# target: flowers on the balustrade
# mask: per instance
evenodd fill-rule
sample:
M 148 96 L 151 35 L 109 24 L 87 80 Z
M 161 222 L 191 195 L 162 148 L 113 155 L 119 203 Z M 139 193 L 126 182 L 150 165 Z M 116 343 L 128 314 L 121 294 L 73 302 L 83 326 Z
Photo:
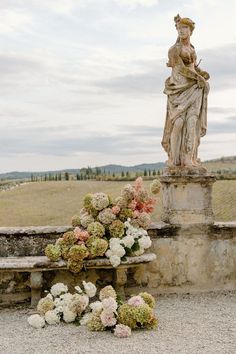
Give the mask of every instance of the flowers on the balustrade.
M 54 304 L 53 297 L 52 299 L 49 295 L 51 294 L 48 294 L 47 296 L 39 300 L 37 307 L 37 311 L 42 315 L 43 315 L 48 311 L 53 309 L 55 305 Z
M 87 228 L 90 223 L 94 222 L 94 219 L 92 215 L 87 212 L 83 212 L 85 213 L 81 214 L 80 218 L 80 222 L 83 227 L 86 228 Z
M 83 259 L 88 257 L 89 253 L 88 249 L 87 248 L 84 244 L 79 244 L 81 245 L 73 245 L 70 249 L 68 255 L 68 259 L 74 261 L 82 261 Z
M 113 220 L 117 219 L 115 218 L 117 217 L 113 214 L 112 209 L 108 208 L 106 208 L 99 212 L 98 217 L 98 219 L 102 224 L 107 225 L 111 224 Z
M 86 293 L 89 297 L 90 298 L 94 297 L 96 294 L 97 289 L 95 285 L 91 282 L 87 282 L 83 281 L 83 286 Z
M 133 296 L 128 300 L 128 304 L 132 306 L 136 306 L 135 307 L 145 304 L 145 302 L 141 296 L 137 295 L 138 296 Z
M 117 297 L 116 291 L 115 290 L 111 285 L 107 285 L 109 286 L 106 286 L 100 290 L 99 295 L 99 299 L 102 301 L 104 299 L 112 297 L 112 298 L 116 299 Z
M 57 261 L 63 258 L 67 263 L 67 268 L 74 273 L 78 273 L 84 268 L 83 263 L 85 259 L 89 259 L 106 256 L 110 261 L 113 267 L 118 267 L 124 261 L 126 261 L 126 257 L 142 255 L 151 244 L 151 241 L 147 233 L 147 228 L 149 227 L 151 219 L 149 214 L 153 211 L 154 199 L 150 198 L 143 185 L 142 177 L 140 177 L 135 181 L 134 185 L 128 184 L 122 188 L 120 195 L 113 203 L 109 195 L 101 192 L 93 194 L 86 194 L 83 200 L 83 207 L 78 214 L 74 216 L 72 222 L 74 230 L 65 232 L 62 237 L 57 240 L 55 245 L 50 245 L 46 248 L 45 253 L 52 261 Z
M 48 244 L 45 249 L 45 255 L 52 261 L 58 261 L 61 257 L 61 248 L 59 246 L 51 244 Z
M 157 194 L 159 193 L 161 188 L 161 184 L 159 180 L 155 179 L 156 180 L 153 180 L 150 186 L 150 190 L 152 194 Z
M 83 230 L 79 227 L 75 227 L 74 231 L 75 237 L 76 235 L 77 240 L 84 242 L 86 242 L 89 237 L 89 233 L 87 231 Z
M 30 326 L 31 326 L 37 329 L 43 328 L 45 325 L 45 321 L 44 317 L 43 317 L 38 314 L 34 314 L 30 316 L 29 316 L 27 320 Z
M 91 203 L 94 209 L 98 210 L 99 211 L 108 207 L 110 203 L 109 198 L 105 193 L 100 192 L 98 193 L 93 194 L 92 198 Z
M 57 312 L 58 311 L 52 310 L 50 310 L 45 313 L 45 321 L 50 325 L 55 325 L 60 323 L 60 318 Z
M 125 325 L 121 324 L 117 324 L 114 330 L 114 335 L 117 337 L 122 338 L 126 338 L 131 336 L 131 328 Z
M 122 238 L 125 232 L 125 227 L 124 223 L 120 220 L 114 220 L 109 226 L 109 230 L 110 236 L 116 238 L 114 237 Z
M 62 283 L 58 283 L 54 284 L 51 288 L 50 293 L 51 291 L 52 296 L 56 297 L 62 295 L 60 294 L 66 293 L 68 292 L 68 288 L 67 285 L 66 285 Z
M 89 251 L 89 254 L 91 258 L 99 257 L 104 255 L 108 247 L 108 241 L 107 241 L 104 239 L 93 236 L 91 236 L 87 242 L 86 245 Z
M 105 229 L 103 225 L 99 222 L 95 221 L 95 222 L 90 223 L 88 226 L 87 230 L 90 235 L 93 236 L 101 238 L 102 237 L 105 235 Z

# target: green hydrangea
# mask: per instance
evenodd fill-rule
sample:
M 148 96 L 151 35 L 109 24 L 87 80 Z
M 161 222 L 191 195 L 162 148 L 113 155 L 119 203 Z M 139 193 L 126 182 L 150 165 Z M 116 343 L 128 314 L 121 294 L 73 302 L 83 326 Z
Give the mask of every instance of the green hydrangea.
M 131 209 L 127 208 L 123 208 L 123 210 L 122 208 L 119 214 L 119 219 L 124 222 L 129 218 L 132 218 L 133 214 L 133 211 Z
M 156 329 L 158 325 L 158 319 L 153 315 L 151 319 L 145 326 L 146 329 Z
M 100 316 L 101 315 L 101 311 L 97 311 L 92 313 L 91 313 L 90 317 L 87 323 L 87 326 L 90 331 L 104 331 L 106 329 L 104 325 L 102 324 Z
M 105 233 L 105 229 L 103 225 L 101 223 L 97 222 L 93 222 L 89 224 L 87 229 L 88 233 L 92 236 L 99 237 L 103 237 Z
M 69 231 L 63 234 L 63 241 L 64 245 L 71 246 L 77 242 L 77 239 L 73 231 Z
M 111 237 L 116 237 L 120 238 L 124 235 L 125 229 L 124 223 L 120 220 L 114 220 L 109 227 L 109 232 Z
M 85 258 L 89 256 L 89 252 L 87 248 L 84 244 L 80 244 L 82 245 L 75 245 L 70 248 L 68 255 L 68 259 L 72 261 L 81 261 Z
M 71 220 L 71 223 L 73 227 L 81 226 L 80 218 L 79 215 L 74 215 Z
M 93 195 L 89 193 L 90 194 L 86 194 L 83 199 L 83 206 L 86 210 L 90 211 L 93 207 L 91 203 Z
M 150 190 L 152 194 L 157 194 L 159 193 L 161 188 L 161 184 L 159 180 L 155 179 L 154 179 L 150 185 Z
M 48 244 L 45 249 L 45 255 L 52 261 L 58 261 L 61 257 L 61 250 L 60 246 L 51 244 Z
M 149 323 L 153 317 L 153 310 L 146 304 L 145 304 L 135 307 L 135 314 L 136 322 L 140 324 L 145 327 L 145 325 Z
M 69 259 L 67 263 L 67 267 L 70 271 L 74 273 L 78 273 L 82 270 L 83 266 L 83 262 L 73 261 L 75 260 Z
M 61 247 L 61 251 L 62 257 L 64 260 L 68 260 L 68 255 L 70 250 L 70 246 L 64 245 L 64 244 L 59 247 Z
M 153 309 L 154 308 L 156 303 L 154 297 L 150 294 L 146 292 L 142 292 L 138 295 L 141 296 L 147 305 Z
M 87 248 L 88 246 L 89 253 L 91 258 L 99 257 L 104 255 L 108 247 L 108 242 L 104 239 L 92 236 L 92 237 L 89 238 L 86 244 Z
M 120 306 L 118 310 L 118 322 L 125 325 L 129 326 L 131 329 L 135 329 L 136 327 L 136 307 L 126 304 L 124 304 Z

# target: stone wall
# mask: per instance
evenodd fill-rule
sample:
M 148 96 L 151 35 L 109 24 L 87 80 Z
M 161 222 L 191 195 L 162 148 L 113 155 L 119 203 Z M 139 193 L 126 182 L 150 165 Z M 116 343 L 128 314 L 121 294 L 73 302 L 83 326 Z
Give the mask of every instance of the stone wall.
M 236 222 L 216 223 L 212 225 L 195 224 L 195 225 L 176 226 L 164 223 L 153 224 L 149 230 L 153 243 L 151 251 L 157 254 L 157 259 L 149 264 L 140 266 L 134 270 L 129 270 L 128 279 L 126 290 L 127 294 L 134 293 L 137 287 L 144 288 L 154 294 L 173 292 L 187 292 L 229 289 L 236 289 Z M 0 228 L 0 257 L 42 255 L 46 244 L 54 242 L 61 234 L 70 229 L 69 225 L 64 227 L 38 227 L 16 228 Z M 29 274 L 23 273 L 0 272 L 0 304 L 5 304 L 12 302 L 24 301 L 30 298 Z M 97 282 L 101 285 L 109 283 L 112 275 L 109 270 L 92 270 L 75 275 L 67 271 L 50 271 L 44 275 L 44 288 L 46 289 L 57 281 L 63 281 L 72 287 L 83 279 Z

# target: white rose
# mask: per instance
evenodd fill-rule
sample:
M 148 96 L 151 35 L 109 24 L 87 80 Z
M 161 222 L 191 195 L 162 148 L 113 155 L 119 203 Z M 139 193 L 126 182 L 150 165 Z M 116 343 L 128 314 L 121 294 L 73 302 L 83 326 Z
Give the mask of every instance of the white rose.
M 63 320 L 67 323 L 69 323 L 74 322 L 77 315 L 76 312 L 71 311 L 67 306 L 65 308 L 64 306 L 63 313 Z
M 29 325 L 37 329 L 43 328 L 45 325 L 45 321 L 43 317 L 42 318 L 39 314 L 35 314 L 28 317 L 27 322 L 28 320 Z
M 90 298 L 95 296 L 97 290 L 96 286 L 93 283 L 89 282 L 85 283 L 87 282 L 83 281 L 83 285 L 86 293 Z
M 130 248 L 133 246 L 134 242 L 135 242 L 133 237 L 130 235 L 129 236 L 125 236 L 122 240 L 122 244 L 123 243 L 125 247 Z
M 112 255 L 109 260 L 110 260 L 110 262 L 115 269 L 121 262 L 121 261 L 120 257 L 116 255 Z
M 51 294 L 55 297 L 56 297 L 62 294 L 63 293 L 67 293 L 68 289 L 68 287 L 62 283 L 58 283 L 54 285 L 51 288 Z
M 45 313 L 45 318 L 46 322 L 50 325 L 54 325 L 59 323 L 60 321 L 60 319 L 58 315 L 55 310 L 50 310 Z
M 103 309 L 103 306 L 101 301 L 96 301 L 90 304 L 90 308 L 91 308 L 93 312 L 99 311 Z

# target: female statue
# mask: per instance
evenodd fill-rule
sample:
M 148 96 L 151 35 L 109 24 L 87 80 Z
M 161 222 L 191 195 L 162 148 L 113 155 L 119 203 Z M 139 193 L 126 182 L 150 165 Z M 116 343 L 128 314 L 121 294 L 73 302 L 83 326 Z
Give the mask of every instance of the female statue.
M 178 15 L 174 18 L 178 34 L 177 42 L 169 49 L 168 55 L 169 59 L 167 66 L 172 68 L 171 76 L 166 80 L 164 93 L 168 96 L 167 105 L 167 112 L 162 145 L 168 155 L 169 159 L 167 163 L 169 167 L 174 166 L 180 166 L 193 167 L 198 166 L 200 161 L 197 157 L 197 152 L 200 142 L 200 138 L 206 134 L 207 124 L 207 97 L 209 90 L 209 85 L 206 81 L 210 76 L 206 71 L 202 71 L 197 64 L 197 59 L 195 50 L 193 46 L 190 42 L 190 38 L 195 26 L 194 22 L 188 18 L 182 18 Z

